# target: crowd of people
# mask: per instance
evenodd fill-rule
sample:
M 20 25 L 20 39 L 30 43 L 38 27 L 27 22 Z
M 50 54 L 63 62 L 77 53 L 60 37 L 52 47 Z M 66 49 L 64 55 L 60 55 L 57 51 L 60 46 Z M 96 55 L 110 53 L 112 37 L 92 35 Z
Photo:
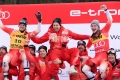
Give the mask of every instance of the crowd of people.
M 27 20 L 28 19 L 24 18 L 19 22 L 18 28 L 19 26 L 19 30 L 15 30 L 11 28 L 9 28 L 3 25 L 2 21 L 0 19 L 0 27 L 2 30 L 10 35 L 10 45 L 9 52 L 7 52 L 7 47 L 5 46 L 1 46 L 0 49 L 0 79 L 3 80 L 12 80 L 12 76 L 17 76 L 19 80 L 59 80 L 58 73 L 59 68 L 65 69 L 64 68 L 66 67 L 64 61 L 66 61 L 70 64 L 70 68 L 68 72 L 70 77 L 70 80 L 120 80 L 120 63 L 119 59 L 116 59 L 116 53 L 114 49 L 115 48 L 109 48 L 109 41 L 108 34 L 111 27 L 112 21 L 112 17 L 107 8 L 106 5 L 101 5 L 101 9 L 105 11 L 108 20 L 106 24 L 103 28 L 104 29 L 100 29 L 99 21 L 97 20 L 93 20 L 90 25 L 91 29 L 93 33 L 90 37 L 90 35 L 83 35 L 75 33 L 63 27 L 61 22 L 62 22 L 60 18 L 55 18 L 49 28 L 47 32 L 42 36 L 38 38 L 38 37 L 35 36 L 41 31 L 41 26 L 42 18 L 41 20 L 42 15 L 39 11 L 37 15 L 36 13 L 36 17 L 38 21 L 38 25 L 36 30 L 32 32 L 27 32 Z M 37 50 L 35 46 L 36 45 L 30 45 L 30 40 L 31 40 L 35 43 L 40 44 L 49 41 L 50 47 L 48 51 L 47 46 L 43 45 L 41 45 Z M 76 47 L 70 48 L 69 49 L 67 45 L 70 39 L 78 40 Z M 93 44 L 95 51 L 95 56 L 96 57 L 92 58 L 89 56 L 87 51 Z M 36 54 L 36 49 L 39 55 L 37 57 Z M 84 40 L 88 40 L 88 41 L 87 45 Z M 99 67 L 99 70 L 97 70 L 97 67 Z

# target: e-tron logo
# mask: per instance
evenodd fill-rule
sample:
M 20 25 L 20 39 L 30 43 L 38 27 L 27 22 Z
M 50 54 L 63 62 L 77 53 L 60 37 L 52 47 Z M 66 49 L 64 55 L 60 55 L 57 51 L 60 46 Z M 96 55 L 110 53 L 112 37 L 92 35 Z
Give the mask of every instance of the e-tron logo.
M 0 19 L 8 19 L 10 17 L 10 13 L 7 11 L 2 11 L 1 14 Z
M 70 15 L 71 17 L 76 16 L 78 17 L 83 15 L 96 16 L 100 16 L 103 11 L 104 13 L 104 10 L 97 10 L 97 11 L 93 9 L 88 9 L 88 10 L 83 12 L 82 10 L 70 10 Z M 111 14 L 112 15 L 120 15 L 120 9 L 109 9 L 109 11 Z

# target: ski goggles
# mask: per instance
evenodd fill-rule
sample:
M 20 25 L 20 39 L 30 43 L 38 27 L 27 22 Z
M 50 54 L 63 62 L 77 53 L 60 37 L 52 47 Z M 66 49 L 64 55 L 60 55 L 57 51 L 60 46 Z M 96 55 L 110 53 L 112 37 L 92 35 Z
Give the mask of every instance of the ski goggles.
M 116 53 L 115 50 L 110 50 L 112 49 L 108 50 L 107 54 L 108 52 L 108 54 L 111 53 Z
M 86 43 L 85 42 L 80 40 L 80 42 L 79 40 L 77 44 L 80 45 L 81 44 L 82 45 L 86 45 Z

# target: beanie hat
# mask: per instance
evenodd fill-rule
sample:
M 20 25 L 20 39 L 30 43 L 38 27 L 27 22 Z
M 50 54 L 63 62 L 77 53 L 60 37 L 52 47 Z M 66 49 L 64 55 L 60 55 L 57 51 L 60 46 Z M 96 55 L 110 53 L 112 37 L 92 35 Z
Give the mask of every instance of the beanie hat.
M 2 49 L 4 49 L 7 53 L 7 47 L 3 45 L 0 47 Z
M 33 49 L 35 53 L 36 47 L 33 45 L 29 45 L 29 48 Z
M 55 18 L 52 23 L 52 25 L 55 21 L 56 22 L 61 26 L 61 19 L 59 18 Z
M 24 18 L 19 22 L 19 26 L 21 24 L 25 24 L 23 25 L 27 26 L 27 20 L 28 19 Z
M 38 48 L 38 53 L 40 49 L 44 49 L 47 53 L 47 47 L 43 45 Z
M 90 23 L 92 24 L 90 25 L 95 24 L 100 28 L 99 21 L 98 20 L 94 20 Z

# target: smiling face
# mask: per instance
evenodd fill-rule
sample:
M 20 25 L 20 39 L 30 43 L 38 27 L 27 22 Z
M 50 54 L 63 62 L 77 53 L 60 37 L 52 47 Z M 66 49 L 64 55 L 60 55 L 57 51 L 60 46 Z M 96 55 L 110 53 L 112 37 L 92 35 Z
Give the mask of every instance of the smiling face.
M 5 55 L 7 53 L 5 49 L 1 48 L 0 49 L 0 56 L 3 55 Z
M 30 48 L 28 49 L 30 49 L 30 53 L 33 55 L 35 55 L 35 53 L 34 49 Z
M 40 49 L 39 51 L 39 55 L 44 58 L 46 57 L 47 53 L 45 50 L 46 49 Z
M 114 63 L 115 61 L 115 55 L 113 54 L 108 54 L 108 61 L 111 61 L 109 62 Z
M 84 51 L 85 49 L 84 45 L 79 44 L 77 48 L 81 51 Z
M 94 24 L 91 24 L 91 29 L 93 33 L 97 32 L 99 29 L 98 25 Z
M 19 26 L 18 26 L 20 31 L 25 31 L 26 27 L 24 24 L 19 24 Z
M 61 26 L 60 27 L 59 23 L 55 22 L 53 24 L 53 28 L 57 33 L 59 31 Z

